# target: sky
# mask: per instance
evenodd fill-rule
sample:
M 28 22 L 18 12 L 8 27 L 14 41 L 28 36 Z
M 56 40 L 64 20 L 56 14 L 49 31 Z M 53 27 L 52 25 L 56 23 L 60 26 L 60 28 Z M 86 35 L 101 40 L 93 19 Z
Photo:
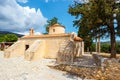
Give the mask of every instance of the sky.
M 62 25 L 66 27 L 66 33 L 76 32 L 77 34 L 78 28 L 74 27 L 73 26 L 73 22 L 75 19 L 75 17 L 70 15 L 68 12 L 68 10 L 69 6 L 73 4 L 73 0 L 0 0 L 0 31 L 7 31 L 19 33 L 26 35 L 30 34 L 29 33 L 29 29 L 32 28 L 36 29 L 35 30 L 35 34 L 40 34 L 45 33 L 45 25 L 47 24 L 47 20 L 49 20 L 53 18 L 53 17 L 57 17 L 58 18 L 58 22 L 62 24 Z M 108 39 L 104 38 L 106 39 L 102 39 L 102 41 L 109 41 L 109 37 Z M 120 40 L 120 38 L 117 37 L 117 40 Z M 78 1 L 82 1 L 80 0 L 75 0 Z M 89 0 L 84 0 L 87 1 Z
M 47 24 L 47 20 L 49 20 L 53 18 L 53 17 L 57 17 L 58 18 L 58 22 L 65 26 L 66 28 L 66 33 L 76 32 L 77 34 L 77 28 L 75 27 L 73 27 L 73 20 L 75 20 L 75 17 L 71 16 L 68 12 L 69 5 L 73 4 L 73 0 L 0 0 L 0 30 L 5 31 L 17 32 L 19 33 L 28 34 L 30 28 L 34 28 L 36 33 L 37 34 L 41 34 L 45 32 L 45 25 Z

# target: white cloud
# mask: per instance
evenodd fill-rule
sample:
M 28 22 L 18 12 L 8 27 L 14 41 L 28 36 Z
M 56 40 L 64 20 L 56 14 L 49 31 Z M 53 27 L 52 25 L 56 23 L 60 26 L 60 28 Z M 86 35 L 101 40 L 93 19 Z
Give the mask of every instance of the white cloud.
M 49 0 L 45 0 L 45 1 L 47 4 Z
M 81 3 L 88 3 L 90 1 L 88 0 L 73 0 Z
M 41 35 L 41 33 L 39 32 L 35 32 L 35 35 Z
M 20 6 L 16 1 L 17 0 L 0 0 L 0 30 L 12 31 L 17 32 L 22 32 L 27 31 L 32 27 L 36 30 L 40 28 L 42 30 L 44 25 L 46 24 L 47 18 L 46 18 L 43 16 L 41 11 L 39 10 L 41 9 L 36 10 L 35 8 L 30 8 L 29 6 L 25 7 Z
M 27 31 L 23 32 L 17 32 L 18 34 L 25 35 L 29 35 L 29 32 Z
M 19 2 L 23 3 L 27 3 L 29 1 L 27 0 L 16 0 Z
M 29 35 L 29 31 L 24 31 L 26 32 L 18 32 L 18 34 L 27 35 Z M 34 34 L 37 35 L 41 35 L 42 33 L 36 31 Z

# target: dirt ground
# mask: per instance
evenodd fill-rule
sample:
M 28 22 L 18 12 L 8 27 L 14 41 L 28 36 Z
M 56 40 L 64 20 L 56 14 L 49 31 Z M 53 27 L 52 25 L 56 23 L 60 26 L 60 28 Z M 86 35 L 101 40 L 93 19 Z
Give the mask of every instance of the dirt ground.
M 92 56 L 86 56 L 91 54 L 84 54 L 86 55 L 82 57 L 77 60 L 77 64 L 75 65 L 63 65 L 49 66 L 52 68 L 59 70 L 66 71 L 66 72 L 74 74 L 82 78 L 82 79 L 86 79 L 90 80 L 88 79 L 99 80 L 120 80 L 120 56 L 118 55 L 117 54 L 117 59 L 111 59 L 109 58 L 109 54 L 101 53 L 100 55 L 104 58 L 108 58 L 108 61 L 103 64 L 104 68 L 100 66 L 98 66 L 96 65 L 95 67 L 94 62 L 95 60 L 92 59 Z M 85 66 L 86 65 L 88 66 Z
M 26 61 L 23 57 L 9 58 L 4 58 L 3 56 L 4 52 L 0 52 L 0 80 L 80 80 L 82 79 L 74 75 L 68 74 L 65 72 L 49 68 L 47 65 L 54 65 L 55 63 L 55 59 L 43 59 L 36 61 Z

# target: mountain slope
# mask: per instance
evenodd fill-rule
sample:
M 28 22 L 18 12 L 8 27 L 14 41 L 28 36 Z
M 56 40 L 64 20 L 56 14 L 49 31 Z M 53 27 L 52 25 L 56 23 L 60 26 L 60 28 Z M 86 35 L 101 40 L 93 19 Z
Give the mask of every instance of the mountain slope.
M 19 37 L 25 36 L 24 35 L 16 33 L 5 31 L 0 31 L 0 34 L 14 34 Z

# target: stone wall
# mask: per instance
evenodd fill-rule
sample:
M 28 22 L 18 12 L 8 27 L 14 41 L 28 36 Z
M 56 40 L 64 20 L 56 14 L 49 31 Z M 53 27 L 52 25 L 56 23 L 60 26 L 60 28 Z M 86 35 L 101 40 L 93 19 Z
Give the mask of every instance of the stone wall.
M 93 57 L 97 66 L 101 66 L 102 62 L 102 58 L 103 60 L 102 56 L 101 56 L 97 54 L 92 54 Z
M 41 40 L 42 42 L 45 41 L 44 44 L 45 45 L 41 45 L 45 47 L 41 47 L 40 45 L 41 48 L 39 49 L 43 51 L 44 49 L 44 58 L 57 58 L 58 51 L 61 43 L 62 42 L 65 40 L 69 40 L 69 37 L 53 37 L 51 38 L 37 38 L 25 39 L 21 39 L 25 41 L 25 45 L 30 45 L 30 47 L 33 43 L 34 42 L 37 40 Z M 39 54 L 41 54 L 41 51 L 39 51 Z
M 61 46 L 61 47 L 58 52 L 57 63 L 60 64 L 71 64 L 73 62 L 73 58 L 74 54 L 72 53 L 74 53 L 74 49 L 75 45 L 73 41 L 67 40 L 69 41 L 64 42 L 66 43 L 63 42 Z
M 45 51 L 45 41 L 35 40 L 37 41 L 33 41 L 35 42 L 30 46 L 31 47 L 26 50 L 24 55 L 26 60 L 38 60 L 44 57 Z
M 16 43 L 11 46 L 7 49 L 5 49 L 4 57 L 6 58 L 19 56 L 23 56 L 24 54 L 25 47 L 24 46 L 24 41 L 17 41 Z
M 42 38 L 25 38 L 21 39 L 17 42 L 7 49 L 5 51 L 4 57 L 8 58 L 11 57 L 23 56 L 26 58 L 24 59 L 31 60 L 37 60 L 43 58 L 57 58 L 58 51 L 61 43 L 62 42 L 65 40 L 69 40 L 69 35 L 68 37 L 64 36 L 66 37 L 50 37 L 44 38 L 46 37 Z M 42 42 L 34 45 L 38 46 L 37 50 L 30 49 L 37 40 L 39 40 Z M 32 51 L 34 51 L 34 52 L 33 54 Z M 32 58 L 30 57 L 31 55 L 32 57 Z M 27 46 L 28 48 L 25 47 Z M 32 55 L 30 54 L 32 53 Z
M 13 46 L 9 48 L 5 51 L 5 57 L 10 57 L 25 56 L 25 59 L 30 60 L 37 60 L 43 58 L 56 58 L 60 56 L 57 54 L 61 53 L 61 52 L 59 52 L 61 48 L 60 49 L 61 45 L 63 50 L 64 48 L 64 52 L 62 52 L 63 53 L 65 53 L 65 55 L 68 55 L 65 57 L 66 61 L 68 56 L 71 61 L 74 61 L 71 59 L 78 56 L 79 57 L 82 53 L 83 52 L 82 49 L 82 42 L 78 41 L 74 41 L 74 39 L 71 40 L 71 34 L 53 34 L 49 35 L 39 35 L 29 36 L 25 36 L 22 38 L 18 40 L 19 44 L 17 43 L 13 44 Z M 41 41 L 40 43 L 38 42 L 38 43 L 35 41 Z M 36 46 L 38 47 L 35 47 Z M 33 48 L 34 47 L 36 48 Z
M 57 63 L 60 64 L 68 64 L 69 65 L 73 63 L 75 58 L 78 57 L 82 56 L 82 42 L 70 40 L 66 40 L 68 41 L 62 43 L 58 52 Z
M 101 68 L 101 71 L 105 72 L 103 71 L 105 71 L 107 67 L 112 66 L 113 63 L 118 63 L 119 65 L 119 59 L 109 58 L 105 58 L 101 56 L 98 54 L 92 54 L 93 57 L 96 63 L 97 67 Z

